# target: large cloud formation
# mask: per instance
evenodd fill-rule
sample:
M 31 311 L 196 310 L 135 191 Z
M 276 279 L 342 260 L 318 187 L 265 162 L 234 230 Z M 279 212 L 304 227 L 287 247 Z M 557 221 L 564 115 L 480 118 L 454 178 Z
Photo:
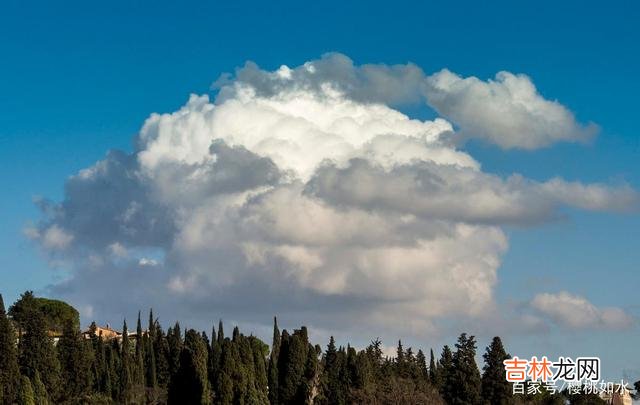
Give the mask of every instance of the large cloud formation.
M 413 119 L 395 109 L 397 105 L 425 100 L 469 134 L 476 128 L 481 136 L 502 146 L 533 147 L 584 136 L 565 106 L 542 99 L 526 77 L 502 73 L 498 83 L 468 82 L 446 71 L 427 77 L 417 65 L 355 65 L 345 55 L 331 54 L 297 67 L 265 71 L 250 63 L 217 81 L 218 93 L 214 103 L 206 96 L 193 95 L 176 113 L 150 115 L 140 130 L 133 153 L 112 151 L 102 160 L 68 179 L 62 203 L 42 202 L 44 217 L 29 233 L 45 250 L 70 267 L 70 279 L 53 287 L 56 292 L 90 308 L 96 316 L 107 317 L 136 304 L 158 307 L 172 315 L 207 320 L 220 314 L 241 322 L 266 322 L 275 313 L 296 323 L 304 321 L 323 329 L 357 328 L 381 335 L 391 326 L 413 335 L 432 333 L 439 319 L 484 315 L 495 306 L 493 294 L 501 259 L 509 244 L 501 226 L 539 224 L 559 216 L 563 207 L 602 211 L 624 211 L 637 207 L 638 194 L 629 187 L 571 182 L 556 178 L 540 183 L 515 174 L 506 178 L 483 172 L 475 159 L 450 141 L 458 135 L 454 126 L 441 117 L 429 122 Z M 487 110 L 469 113 L 474 101 Z

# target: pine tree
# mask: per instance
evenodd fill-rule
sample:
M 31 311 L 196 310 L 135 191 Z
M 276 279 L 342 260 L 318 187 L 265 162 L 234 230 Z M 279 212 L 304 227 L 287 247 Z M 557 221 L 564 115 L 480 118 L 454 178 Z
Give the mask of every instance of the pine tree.
M 0 295 L 0 403 L 6 403 L 10 404 L 17 400 L 18 393 L 21 381 L 17 357 L 16 343 L 16 334 L 6 313 L 1 293 Z
M 404 352 L 402 343 L 399 339 L 396 351 L 395 367 L 396 375 L 402 377 L 406 377 L 406 372 L 407 366 L 405 358 L 405 352 Z
M 452 391 L 451 404 L 475 404 L 481 402 L 481 376 L 475 361 L 476 349 L 476 344 L 474 336 L 468 336 L 463 332 L 458 339 L 456 346 L 456 351 L 453 356 L 453 363 L 454 369 L 451 389 Z
M 346 379 L 347 375 L 346 368 L 346 354 L 342 348 L 336 349 L 335 340 L 332 335 L 323 359 L 324 367 L 324 382 L 323 386 L 324 396 L 328 404 L 345 404 L 347 400 L 347 383 Z
M 484 400 L 491 404 L 503 405 L 509 403 L 512 397 L 512 389 L 511 384 L 505 379 L 505 369 L 503 361 L 511 358 L 506 352 L 499 337 L 494 337 L 491 343 L 487 348 L 483 356 L 485 364 L 483 368 L 482 383 L 482 396 Z
M 437 367 L 438 373 L 438 390 L 447 404 L 451 404 L 453 400 L 453 374 L 454 370 L 453 359 L 453 355 L 448 345 L 444 345 L 442 353 Z

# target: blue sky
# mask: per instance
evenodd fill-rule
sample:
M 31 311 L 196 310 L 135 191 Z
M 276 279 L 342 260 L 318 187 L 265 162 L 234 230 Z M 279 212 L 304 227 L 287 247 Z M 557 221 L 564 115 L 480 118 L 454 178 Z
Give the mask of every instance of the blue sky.
M 544 98 L 561 101 L 582 122 L 596 122 L 602 130 L 590 145 L 560 143 L 536 150 L 506 150 L 478 141 L 471 141 L 463 148 L 481 163 L 484 171 L 505 176 L 515 172 L 540 182 L 558 175 L 570 181 L 628 184 L 640 190 L 640 137 L 636 120 L 640 90 L 638 51 L 640 7 L 634 2 L 618 2 L 607 6 L 594 2 L 458 2 L 447 5 L 412 2 L 318 2 L 238 3 L 182 2 L 178 5 L 161 2 L 127 2 L 106 4 L 31 2 L 7 1 L 0 6 L 0 158 L 3 193 L 0 208 L 4 214 L 0 237 L 1 292 L 10 303 L 25 289 L 40 290 L 64 277 L 22 233 L 24 226 L 41 218 L 31 199 L 37 195 L 61 201 L 65 179 L 101 159 L 109 149 L 133 150 L 133 138 L 151 112 L 173 112 L 185 103 L 190 93 L 210 94 L 213 80 L 250 60 L 269 71 L 282 65 L 297 66 L 331 51 L 347 54 L 356 63 L 415 63 L 429 74 L 446 68 L 462 76 L 475 76 L 484 81 L 502 70 L 529 75 Z M 503 257 L 495 294 L 498 300 L 529 299 L 539 292 L 566 290 L 587 298 L 597 307 L 619 306 L 634 317 L 640 316 L 636 294 L 640 279 L 640 216 L 563 209 L 568 218 L 534 227 L 505 227 L 510 247 Z M 611 379 L 628 374 L 640 378 L 640 356 L 635 349 L 640 334 L 635 327 L 624 331 L 569 331 L 554 327 L 545 336 L 506 336 L 508 348 L 513 354 L 596 355 L 603 357 L 603 368 Z M 406 107 L 409 114 L 430 118 L 436 113 L 423 107 Z

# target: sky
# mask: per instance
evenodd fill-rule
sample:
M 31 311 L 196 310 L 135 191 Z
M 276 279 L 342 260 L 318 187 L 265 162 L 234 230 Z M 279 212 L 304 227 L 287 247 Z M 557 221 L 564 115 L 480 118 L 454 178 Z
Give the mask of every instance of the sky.
M 152 305 L 165 326 L 178 319 L 207 330 L 219 317 L 268 338 L 272 315 L 287 329 L 306 323 L 319 343 L 333 335 L 361 346 L 379 335 L 391 347 L 399 337 L 410 346 L 439 349 L 463 331 L 477 335 L 480 353 L 496 333 L 514 356 L 600 356 L 605 378 L 638 380 L 640 375 L 637 287 L 640 258 L 640 139 L 637 122 L 639 6 L 630 1 L 604 5 L 594 2 L 457 2 L 446 5 L 423 2 L 222 3 L 206 2 L 112 2 L 101 4 L 6 1 L 0 7 L 0 149 L 3 225 L 0 229 L 0 291 L 9 303 L 26 290 L 67 300 L 80 310 L 83 322 L 116 323 Z

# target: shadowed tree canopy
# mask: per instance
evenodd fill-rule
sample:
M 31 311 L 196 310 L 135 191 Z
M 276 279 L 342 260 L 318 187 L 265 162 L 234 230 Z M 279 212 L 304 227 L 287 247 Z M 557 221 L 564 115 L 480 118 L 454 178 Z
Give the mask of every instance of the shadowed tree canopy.
M 47 330 L 62 333 L 65 325 L 68 321 L 72 322 L 72 326 L 78 330 L 80 326 L 80 320 L 78 311 L 70 305 L 63 301 L 47 298 L 35 297 L 32 291 L 26 291 L 9 309 L 9 316 L 23 329 L 26 321 L 26 313 L 31 309 L 37 310 L 41 313 L 46 324 Z

